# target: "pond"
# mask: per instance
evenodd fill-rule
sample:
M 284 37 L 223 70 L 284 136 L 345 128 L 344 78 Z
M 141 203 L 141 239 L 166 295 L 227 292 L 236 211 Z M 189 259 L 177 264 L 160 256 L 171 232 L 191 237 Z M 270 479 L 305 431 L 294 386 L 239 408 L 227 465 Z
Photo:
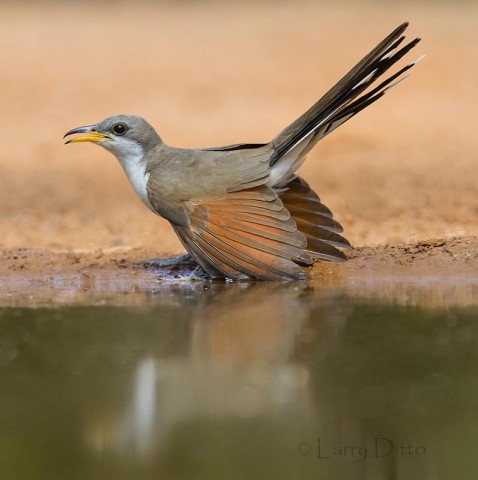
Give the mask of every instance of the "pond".
M 478 476 L 478 322 L 478 282 L 403 279 L 371 285 L 326 288 L 313 284 L 223 284 L 188 282 L 160 286 L 154 291 L 97 293 L 79 292 L 77 298 L 53 302 L 33 296 L 0 308 L 0 479 L 245 479 L 469 479 Z

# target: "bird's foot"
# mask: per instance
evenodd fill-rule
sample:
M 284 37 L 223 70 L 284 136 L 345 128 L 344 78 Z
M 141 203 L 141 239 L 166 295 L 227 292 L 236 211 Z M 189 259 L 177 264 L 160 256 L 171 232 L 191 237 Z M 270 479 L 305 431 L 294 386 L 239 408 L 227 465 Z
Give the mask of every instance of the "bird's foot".
M 177 255 L 179 256 L 170 257 L 155 259 L 150 260 L 144 263 L 145 267 L 157 268 L 172 267 L 182 264 L 195 263 L 191 255 L 189 254 Z
M 164 269 L 162 273 L 167 278 L 171 278 L 180 279 L 188 281 L 203 281 L 211 279 L 206 272 L 198 265 L 190 254 L 184 254 L 173 257 L 154 259 L 148 261 L 144 263 L 144 268 L 151 268 Z

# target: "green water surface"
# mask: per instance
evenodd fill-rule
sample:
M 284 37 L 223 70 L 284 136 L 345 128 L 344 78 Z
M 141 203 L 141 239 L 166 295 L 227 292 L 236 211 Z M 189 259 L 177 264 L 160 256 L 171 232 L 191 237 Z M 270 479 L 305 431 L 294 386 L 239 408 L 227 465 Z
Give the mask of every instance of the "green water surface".
M 330 293 L 297 285 L 263 286 L 202 285 L 153 294 L 124 295 L 73 306 L 13 306 L 0 308 L 0 480 L 143 479 L 467 479 L 478 478 L 478 308 L 451 301 L 434 302 L 426 295 L 415 303 L 401 297 L 365 297 L 342 291 Z

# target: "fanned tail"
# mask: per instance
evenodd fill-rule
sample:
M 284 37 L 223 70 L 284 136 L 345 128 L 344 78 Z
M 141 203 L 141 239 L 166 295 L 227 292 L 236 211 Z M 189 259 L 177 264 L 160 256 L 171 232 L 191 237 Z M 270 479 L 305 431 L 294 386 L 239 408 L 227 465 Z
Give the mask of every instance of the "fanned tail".
M 399 49 L 406 36 L 402 35 L 408 25 L 408 21 L 397 28 L 381 42 L 305 113 L 274 138 L 271 143 L 274 151 L 270 159 L 272 170 L 268 185 L 274 187 L 290 180 L 305 158 L 305 156 L 317 142 L 365 108 L 380 98 L 393 87 L 405 79 L 402 75 L 416 64 L 422 57 L 408 64 L 392 75 L 368 93 L 364 93 L 374 82 L 394 65 L 419 42 L 421 38 L 416 38 Z

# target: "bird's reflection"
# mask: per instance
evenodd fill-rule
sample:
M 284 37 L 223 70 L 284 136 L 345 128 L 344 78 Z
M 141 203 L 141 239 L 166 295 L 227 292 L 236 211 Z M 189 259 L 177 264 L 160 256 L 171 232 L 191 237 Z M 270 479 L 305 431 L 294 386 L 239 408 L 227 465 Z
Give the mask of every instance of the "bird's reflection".
M 151 449 L 153 441 L 153 432 L 154 418 L 156 406 L 156 366 L 154 358 L 144 358 L 139 364 L 135 374 L 134 399 L 132 403 L 132 433 L 138 453 L 142 455 L 148 454 Z
M 2 385 L 0 400 L 0 425 L 16 425 L 14 430 L 1 430 L 7 441 L 30 458 L 69 457 L 69 466 L 106 465 L 105 470 L 84 478 L 121 477 L 124 468 L 131 468 L 131 478 L 222 478 L 214 469 L 224 461 L 264 467 L 254 478 L 279 478 L 292 464 L 303 479 L 318 476 L 317 450 L 305 461 L 296 445 L 316 445 L 320 435 L 329 454 L 335 445 L 372 445 L 375 437 L 414 442 L 441 452 L 441 456 L 424 458 L 438 465 L 450 446 L 436 440 L 454 432 L 451 411 L 462 419 L 464 439 L 473 427 L 470 411 L 475 407 L 478 385 L 476 381 L 478 331 L 475 308 L 433 308 L 352 297 L 346 290 L 311 288 L 310 284 L 190 284 L 159 286 L 155 292 L 119 299 L 120 305 L 34 309 L 0 310 L 0 362 Z M 409 478 L 417 460 L 394 455 L 375 463 L 367 460 L 360 471 L 364 478 Z M 334 465 L 351 462 L 354 467 L 344 478 L 357 478 L 356 459 L 339 458 Z M 42 445 L 42 452 L 27 452 L 30 445 Z M 195 472 L 203 467 L 203 477 L 196 477 Z M 450 455 L 459 458 L 458 447 Z M 24 442 L 33 435 L 35 442 Z
M 137 362 L 130 395 L 116 413 L 112 432 L 110 421 L 106 424 L 112 449 L 145 456 L 164 441 L 168 434 L 177 424 L 196 418 L 231 416 L 246 418 L 263 415 L 280 415 L 294 409 L 307 410 L 310 406 L 308 368 L 293 359 L 296 345 L 300 340 L 303 326 L 307 323 L 317 295 L 312 292 L 306 284 L 271 284 L 260 283 L 228 285 L 220 284 L 176 286 L 160 293 L 160 297 L 168 301 L 186 321 L 187 328 L 180 341 L 188 347 L 179 349 L 166 356 L 146 352 Z M 98 428 L 88 428 L 87 441 L 97 450 L 103 420 L 99 418 Z M 109 448 L 102 441 L 101 450 Z

